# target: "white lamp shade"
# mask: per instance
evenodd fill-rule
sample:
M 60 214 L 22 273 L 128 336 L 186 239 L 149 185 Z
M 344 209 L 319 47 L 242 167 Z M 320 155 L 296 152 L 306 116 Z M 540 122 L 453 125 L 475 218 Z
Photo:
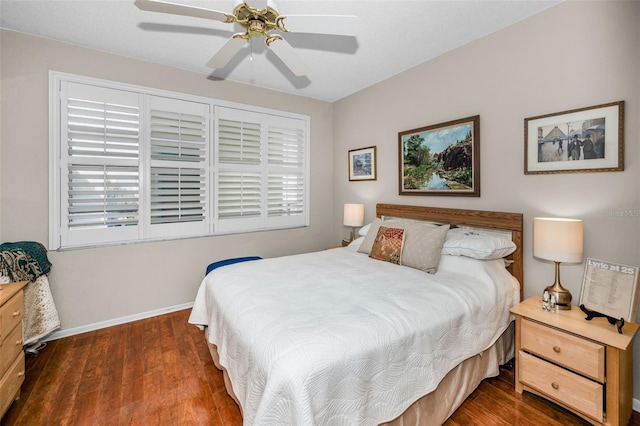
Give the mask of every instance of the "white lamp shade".
M 344 204 L 344 225 L 353 227 L 358 226 L 362 226 L 364 222 L 364 204 Z
M 548 218 L 541 217 L 534 218 L 533 227 L 533 238 L 534 246 L 533 255 L 538 258 L 560 262 L 579 263 L 583 262 L 583 221 L 578 219 Z

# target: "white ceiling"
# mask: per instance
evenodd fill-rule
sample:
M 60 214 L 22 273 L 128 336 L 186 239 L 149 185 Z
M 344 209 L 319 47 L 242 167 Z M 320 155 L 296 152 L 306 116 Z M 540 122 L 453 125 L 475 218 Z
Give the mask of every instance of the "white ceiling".
M 239 27 L 214 21 L 138 10 L 131 0 L 0 0 L 0 27 L 12 30 L 201 73 L 212 79 L 226 79 L 328 101 L 335 101 L 458 47 L 508 26 L 557 4 L 562 0 L 463 1 L 459 0 L 436 1 L 428 0 L 277 0 L 279 14 L 357 15 L 359 19 L 359 36 L 353 37 L 288 33 L 284 36 L 312 71 L 307 77 L 295 77 L 259 38 L 238 54 L 225 69 L 213 70 L 204 65 L 232 34 L 239 31 Z M 234 1 L 194 0 L 167 0 L 230 13 L 233 9 Z

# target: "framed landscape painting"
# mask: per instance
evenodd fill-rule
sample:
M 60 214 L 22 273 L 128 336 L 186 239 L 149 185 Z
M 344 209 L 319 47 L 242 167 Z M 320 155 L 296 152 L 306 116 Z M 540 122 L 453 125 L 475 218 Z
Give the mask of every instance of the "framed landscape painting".
M 624 171 L 624 101 L 600 105 L 528 118 L 524 122 L 525 148 L 524 174 L 537 174 L 591 172 Z
M 399 195 L 408 195 L 480 196 L 479 115 L 402 132 L 399 133 Z

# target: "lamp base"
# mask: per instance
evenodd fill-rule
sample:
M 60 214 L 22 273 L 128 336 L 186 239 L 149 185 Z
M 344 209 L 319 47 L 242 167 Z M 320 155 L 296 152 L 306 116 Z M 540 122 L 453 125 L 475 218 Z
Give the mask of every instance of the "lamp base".
M 544 289 L 549 293 L 549 296 L 554 296 L 556 300 L 556 305 L 558 310 L 571 310 L 571 304 L 572 296 L 570 292 L 561 286 L 555 284 Z

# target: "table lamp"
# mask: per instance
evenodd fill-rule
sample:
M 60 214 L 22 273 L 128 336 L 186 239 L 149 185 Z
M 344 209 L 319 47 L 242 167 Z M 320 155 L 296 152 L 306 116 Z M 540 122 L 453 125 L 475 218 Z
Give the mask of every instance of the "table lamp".
M 555 296 L 557 308 L 561 310 L 570 310 L 572 297 L 570 292 L 561 286 L 560 277 L 560 262 L 579 263 L 583 262 L 583 221 L 576 219 L 539 217 L 534 219 L 533 226 L 533 255 L 538 258 L 555 261 L 555 283 L 545 288 L 550 296 Z
M 343 224 L 346 226 L 351 226 L 349 242 L 353 241 L 355 234 L 355 226 L 362 226 L 364 222 L 364 204 L 344 204 L 344 215 Z

